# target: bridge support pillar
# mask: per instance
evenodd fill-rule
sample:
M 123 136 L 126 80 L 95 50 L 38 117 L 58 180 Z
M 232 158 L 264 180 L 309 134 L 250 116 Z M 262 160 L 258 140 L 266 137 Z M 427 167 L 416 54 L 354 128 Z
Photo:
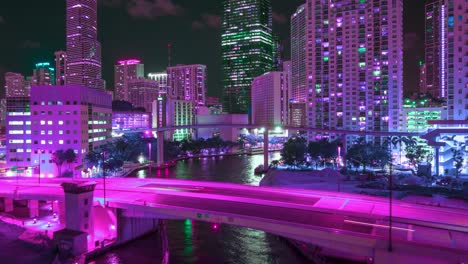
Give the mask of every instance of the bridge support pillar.
M 13 199 L 11 198 L 4 198 L 4 210 L 6 213 L 11 212 L 15 209 L 14 208 Z
M 28 202 L 29 216 L 30 218 L 37 217 L 39 214 L 39 201 L 37 200 L 29 200 Z
M 265 171 L 268 170 L 269 162 L 269 140 L 268 136 L 269 136 L 267 127 L 265 128 L 263 140 L 264 146 L 264 164 L 264 169 Z
M 52 209 L 53 213 L 56 213 L 60 223 L 64 223 L 66 218 L 65 217 L 65 206 L 64 208 L 63 203 L 61 206 L 58 200 L 56 200 L 51 202 L 52 204 Z
M 163 164 L 164 162 L 164 132 L 162 131 L 158 131 L 157 134 L 157 154 L 156 165 L 159 166 Z

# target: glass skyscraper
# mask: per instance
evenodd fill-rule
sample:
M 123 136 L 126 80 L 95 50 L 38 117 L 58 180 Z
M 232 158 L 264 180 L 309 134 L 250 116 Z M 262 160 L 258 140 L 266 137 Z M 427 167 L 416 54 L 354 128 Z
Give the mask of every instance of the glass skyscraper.
M 100 89 L 104 89 L 104 82 L 101 77 L 101 46 L 97 38 L 97 0 L 67 0 L 66 7 L 66 43 L 68 60 L 67 63 L 67 84 L 81 85 L 87 87 Z
M 223 86 L 223 103 L 224 111 L 231 113 L 250 113 L 251 109 L 251 85 L 253 78 L 271 70 L 273 66 L 273 50 L 274 46 L 272 32 L 272 12 L 270 0 L 222 0 L 223 9 L 222 18 L 222 64 L 223 78 L 222 82 Z

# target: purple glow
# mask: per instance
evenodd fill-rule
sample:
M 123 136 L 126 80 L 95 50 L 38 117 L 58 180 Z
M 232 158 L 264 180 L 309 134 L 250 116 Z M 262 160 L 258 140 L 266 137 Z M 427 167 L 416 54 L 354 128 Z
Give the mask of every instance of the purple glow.
M 117 62 L 121 65 L 129 65 L 140 64 L 141 61 L 137 59 L 128 59 L 124 60 L 120 60 Z

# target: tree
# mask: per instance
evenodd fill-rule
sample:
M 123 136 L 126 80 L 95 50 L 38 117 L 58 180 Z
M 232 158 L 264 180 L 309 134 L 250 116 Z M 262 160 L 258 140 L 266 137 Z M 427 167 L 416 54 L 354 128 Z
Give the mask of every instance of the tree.
M 65 154 L 66 153 L 62 150 L 56 150 L 52 155 L 52 162 L 56 164 L 58 173 L 58 177 L 60 177 L 62 175 L 62 171 L 61 173 L 63 163 L 66 161 Z
M 404 138 L 400 136 L 395 136 L 390 138 L 392 139 L 390 140 L 394 147 L 396 147 L 398 144 L 399 154 L 399 162 L 401 165 L 402 159 L 402 143 L 404 142 Z
M 292 137 L 285 143 L 281 152 L 282 161 L 287 165 L 289 165 L 293 167 L 298 167 L 304 164 L 305 164 L 306 160 L 305 155 L 307 150 L 306 143 L 306 139 L 301 137 Z
M 271 163 L 271 164 L 273 168 L 277 168 L 279 164 L 279 160 L 273 160 Z
M 406 158 L 410 161 L 408 162 L 414 166 L 412 167 L 417 167 L 417 164 L 423 161 L 427 154 L 427 152 L 423 147 L 419 145 L 409 144 L 406 148 Z
M 71 164 L 76 162 L 77 160 L 77 156 L 73 149 L 68 149 L 62 154 L 64 155 L 63 157 L 66 162 L 69 166 L 69 170 L 71 165 Z
M 363 166 L 363 172 L 366 172 L 366 168 L 369 166 L 374 166 L 384 168 L 391 160 L 391 155 L 387 146 L 378 144 L 374 144 L 360 140 L 351 146 L 348 150 L 346 158 L 352 164 L 356 167 Z
M 463 159 L 462 151 L 459 149 L 452 149 L 452 156 L 454 161 L 454 165 L 456 170 L 456 178 L 458 179 L 463 166 L 464 158 Z

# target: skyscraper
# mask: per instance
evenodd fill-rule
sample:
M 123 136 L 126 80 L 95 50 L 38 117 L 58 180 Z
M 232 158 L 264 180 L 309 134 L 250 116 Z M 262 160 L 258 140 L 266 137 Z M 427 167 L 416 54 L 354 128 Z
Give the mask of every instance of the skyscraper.
M 144 78 L 144 64 L 141 63 L 140 60 L 132 59 L 130 60 L 122 60 L 118 61 L 117 65 L 114 66 L 114 75 L 115 87 L 114 91 L 115 95 L 115 100 L 129 101 L 129 81 L 136 80 L 140 78 Z
M 30 92 L 29 88 L 23 75 L 19 73 L 8 72 L 6 73 L 5 74 L 5 83 L 6 97 L 28 97 Z
M 307 98 L 307 89 L 306 82 L 307 84 L 306 73 L 307 64 L 306 61 L 306 53 L 307 35 L 306 28 L 307 18 L 306 5 L 304 4 L 297 8 L 296 12 L 291 16 L 291 57 L 292 85 L 291 90 L 292 98 L 298 102 L 305 102 Z
M 206 95 L 206 65 L 195 64 L 193 65 L 179 65 L 167 68 L 168 84 L 168 89 L 167 93 L 170 98 L 178 100 L 182 100 L 189 101 L 193 102 L 193 106 L 201 106 L 205 105 Z
M 468 16 L 465 14 L 468 9 L 468 2 L 465 0 L 431 0 L 426 5 L 426 33 L 425 37 L 426 65 L 426 84 L 427 90 L 431 95 L 445 99 L 447 106 L 447 114 L 442 118 L 452 120 L 464 120 L 468 119 L 468 75 L 465 73 L 468 72 L 468 33 Z
M 97 0 L 67 0 L 66 5 L 66 41 L 67 63 L 67 84 L 80 85 L 91 88 L 100 89 L 104 89 L 104 82 L 101 77 L 101 46 L 97 39 Z
M 235 113 L 250 113 L 251 95 L 250 89 L 253 78 L 271 70 L 273 66 L 273 49 L 272 24 L 272 12 L 270 0 L 245 0 L 241 1 L 233 0 L 223 0 L 222 5 L 223 9 L 222 14 L 222 37 L 221 41 L 222 51 L 222 83 L 224 96 L 223 97 L 223 107 L 226 112 Z
M 403 0 L 377 0 L 371 1 L 353 0 L 320 1 L 312 0 L 307 0 L 307 64 L 308 110 L 307 123 L 310 127 L 329 129 L 342 129 L 366 131 L 398 131 L 400 127 L 400 117 L 402 101 L 403 59 Z M 309 135 L 315 138 L 328 135 L 324 133 Z
M 55 57 L 55 78 L 56 76 L 55 84 L 58 85 L 65 85 L 66 83 L 67 69 L 67 56 L 65 51 L 57 51 L 54 53 Z
M 36 63 L 35 68 L 33 71 L 33 75 L 31 79 L 31 85 L 54 85 L 55 83 L 55 68 L 51 67 L 49 62 L 43 62 L 39 63 Z

